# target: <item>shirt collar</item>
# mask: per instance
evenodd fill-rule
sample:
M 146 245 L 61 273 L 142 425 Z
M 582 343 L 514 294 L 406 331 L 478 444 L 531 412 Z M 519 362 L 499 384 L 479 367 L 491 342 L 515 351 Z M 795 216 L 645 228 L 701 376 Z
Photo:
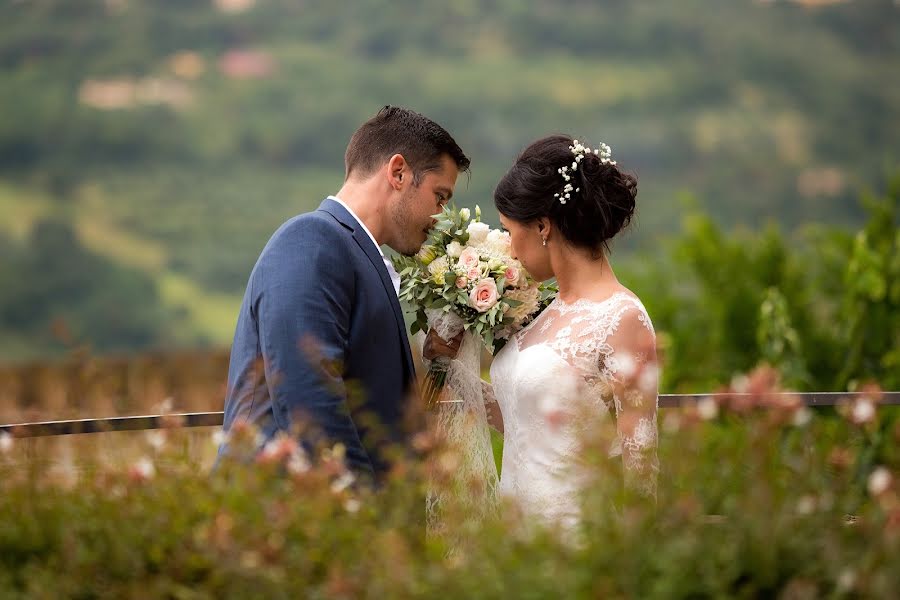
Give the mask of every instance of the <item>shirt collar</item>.
M 351 208 L 343 201 L 335 195 L 328 196 L 328 198 L 338 203 L 346 209 L 350 214 L 359 224 L 372 241 L 375 246 L 383 258 L 386 258 L 379 244 L 370 231 L 363 222 Z

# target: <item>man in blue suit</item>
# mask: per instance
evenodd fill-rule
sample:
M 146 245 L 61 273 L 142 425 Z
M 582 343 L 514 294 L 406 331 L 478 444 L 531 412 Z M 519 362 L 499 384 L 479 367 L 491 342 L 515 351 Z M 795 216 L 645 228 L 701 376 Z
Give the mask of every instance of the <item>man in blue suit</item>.
M 459 173 L 469 168 L 469 160 L 445 129 L 419 113 L 388 105 L 353 133 L 345 154 L 346 180 L 338 193 L 324 200 L 318 210 L 292 218 L 275 231 L 252 270 L 241 307 L 231 353 L 224 423 L 226 434 L 238 421 L 247 421 L 258 427 L 267 441 L 282 432 L 298 436 L 307 447 L 319 442 L 342 443 L 349 468 L 376 480 L 390 468 L 390 447 L 406 447 L 409 433 L 403 423 L 414 393 L 414 366 L 398 299 L 399 277 L 379 247 L 384 244 L 407 256 L 417 253 L 434 224 L 433 216 L 451 199 Z

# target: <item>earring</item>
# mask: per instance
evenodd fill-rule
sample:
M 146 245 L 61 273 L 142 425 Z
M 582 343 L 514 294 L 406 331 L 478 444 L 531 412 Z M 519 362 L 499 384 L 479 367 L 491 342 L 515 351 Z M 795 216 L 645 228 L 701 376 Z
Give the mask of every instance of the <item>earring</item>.
M 547 239 L 542 237 L 542 245 L 546 247 L 547 245 Z

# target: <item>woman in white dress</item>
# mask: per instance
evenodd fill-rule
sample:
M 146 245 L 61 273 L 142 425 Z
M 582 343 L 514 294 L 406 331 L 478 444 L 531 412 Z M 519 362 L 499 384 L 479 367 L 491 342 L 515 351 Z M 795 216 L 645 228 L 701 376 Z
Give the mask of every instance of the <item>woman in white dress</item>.
M 659 466 L 656 454 L 658 373 L 654 330 L 649 315 L 638 297 L 619 282 L 608 261 L 609 242 L 629 223 L 635 210 L 636 178 L 619 170 L 606 145 L 591 150 L 569 136 L 557 135 L 540 139 L 525 149 L 496 187 L 494 198 L 503 227 L 510 233 L 512 254 L 537 281 L 556 279 L 560 293 L 540 315 L 513 336 L 492 361 L 490 386 L 486 386 L 488 420 L 504 437 L 499 494 L 518 505 L 528 520 L 565 526 L 576 525 L 580 516 L 580 494 L 592 476 L 585 467 L 582 441 L 598 431 L 590 428 L 611 429 L 608 460 L 620 462 L 626 491 L 654 499 Z M 461 338 L 446 343 L 431 331 L 424 342 L 424 358 L 456 355 Z
M 656 454 L 658 373 L 654 330 L 649 315 L 638 297 L 619 282 L 608 261 L 609 243 L 630 221 L 635 210 L 636 178 L 621 171 L 611 158 L 608 146 L 592 149 L 565 135 L 542 138 L 525 149 L 497 186 L 494 197 L 502 225 L 510 233 L 512 253 L 536 280 L 556 279 L 560 293 L 536 319 L 513 336 L 492 362 L 491 379 L 496 405 L 489 406 L 494 426 L 504 434 L 500 494 L 515 501 L 527 516 L 564 525 L 578 522 L 581 489 L 587 479 L 582 464 L 583 425 L 599 426 L 613 418 L 616 434 L 609 450 L 610 460 L 620 460 L 626 488 L 642 496 L 655 496 L 658 463 Z

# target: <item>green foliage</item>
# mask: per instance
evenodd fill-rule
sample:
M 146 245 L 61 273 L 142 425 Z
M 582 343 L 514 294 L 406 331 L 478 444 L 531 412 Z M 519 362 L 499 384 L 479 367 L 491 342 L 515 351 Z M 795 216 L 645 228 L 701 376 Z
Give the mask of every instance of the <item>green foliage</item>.
M 7 598 L 66 597 L 290 598 L 303 597 L 658 598 L 737 597 L 892 597 L 900 584 L 900 453 L 900 420 L 885 407 L 864 423 L 808 414 L 789 405 L 733 412 L 723 403 L 715 420 L 702 420 L 694 407 L 662 411 L 661 467 L 656 508 L 635 502 L 612 508 L 621 482 L 607 456 L 608 430 L 598 424 L 583 446 L 590 484 L 583 498 L 584 518 L 580 528 L 568 532 L 523 518 L 508 504 L 499 517 L 476 522 L 450 504 L 445 514 L 452 537 L 424 535 L 424 488 L 441 484 L 457 465 L 452 448 L 435 447 L 426 462 L 401 464 L 378 492 L 346 484 L 339 451 L 325 452 L 312 468 L 296 458 L 297 446 L 284 439 L 255 462 L 226 461 L 210 476 L 178 446 L 146 449 L 147 455 L 124 467 L 89 465 L 44 471 L 33 463 L 29 469 L 13 460 L 18 440 L 0 456 L 0 585 Z M 232 448 L 252 447 L 252 431 L 233 433 Z M 871 450 L 876 433 L 890 440 L 873 462 Z
M 218 261 L 205 242 L 238 232 L 258 251 L 279 219 L 307 210 L 339 186 L 344 145 L 355 127 L 384 103 L 409 104 L 444 123 L 475 160 L 468 194 L 486 206 L 496 181 L 527 141 L 561 129 L 610 143 L 621 163 L 641 174 L 645 236 L 664 229 L 676 214 L 668 201 L 675 189 L 691 188 L 717 219 L 731 223 L 776 214 L 792 225 L 815 215 L 829 221 L 859 218 L 848 182 L 873 180 L 886 162 L 896 161 L 897 120 L 892 118 L 898 94 L 896 37 L 890 32 L 897 8 L 888 0 L 870 0 L 806 10 L 789 3 L 714 3 L 694 0 L 676 7 L 565 2 L 524 9 L 516 3 L 478 0 L 420 10 L 417 5 L 369 0 L 354 4 L 354 19 L 334 3 L 266 0 L 237 15 L 218 11 L 212 2 L 157 3 L 144 0 L 111 3 L 89 0 L 73 10 L 68 0 L 0 5 L 0 87 L 5 101 L 0 120 L 0 174 L 48 189 L 64 203 L 77 204 L 73 194 L 86 182 L 108 191 L 108 209 L 124 212 L 121 225 L 172 245 L 180 268 L 205 284 L 236 292 L 247 279 L 236 266 L 250 259 Z M 273 71 L 246 78 L 229 75 L 222 65 L 230 50 L 261 50 L 271 58 Z M 103 110 L 85 100 L 86 82 L 124 81 L 122 108 Z M 837 186 L 798 195 L 798 175 L 838 164 Z M 203 67 L 196 73 L 172 66 L 182 52 L 191 52 Z M 154 224 L 156 218 L 179 223 L 177 234 L 167 238 Z M 247 205 L 259 209 L 259 228 L 240 214 Z M 296 194 L 297 181 L 315 182 Z M 133 218 L 151 208 L 154 218 Z
M 893 178 L 886 198 L 866 197 L 864 202 L 871 215 L 866 227 L 855 236 L 849 262 L 846 269 L 844 283 L 846 291 L 842 299 L 840 314 L 842 326 L 841 339 L 845 344 L 846 353 L 837 385 L 855 384 L 864 379 L 882 379 L 892 389 L 900 387 L 900 173 Z
M 769 355 L 785 331 L 760 321 L 760 307 L 770 287 L 784 297 L 786 322 L 798 337 L 803 360 L 787 378 L 801 386 L 841 389 L 868 377 L 900 371 L 896 337 L 896 240 L 885 242 L 889 219 L 858 241 L 826 228 L 800 233 L 794 226 L 812 221 L 856 226 L 866 217 L 852 197 L 857 182 L 874 182 L 896 164 L 900 122 L 895 116 L 900 90 L 895 2 L 865 0 L 811 7 L 791 2 L 716 2 L 693 0 L 673 6 L 571 1 L 524 6 L 512 1 L 466 0 L 423 9 L 413 2 L 358 1 L 351 20 L 337 3 L 260 0 L 244 12 L 226 13 L 207 1 L 174 2 L 45 0 L 0 3 L 0 183 L 16 192 L 0 200 L 5 218 L 0 245 L 0 303 L 19 316 L 35 301 L 33 314 L 2 321 L 3 356 L 15 359 L 43 355 L 52 346 L 33 326 L 58 308 L 77 334 L 98 349 L 144 349 L 163 340 L 202 344 L 216 328 L 216 343 L 225 343 L 231 327 L 221 316 L 237 305 L 252 265 L 269 236 L 284 219 L 311 209 L 341 185 L 343 148 L 355 127 L 385 103 L 409 105 L 446 125 L 474 161 L 471 177 L 458 186 L 457 203 L 485 205 L 487 221 L 496 217 L 489 201 L 494 185 L 522 147 L 539 136 L 562 130 L 611 145 L 618 161 L 640 175 L 639 228 L 619 246 L 629 259 L 679 222 L 678 191 L 691 190 L 706 217 L 691 217 L 667 253 L 619 273 L 642 293 L 669 346 L 665 390 L 703 389 Z M 72 287 L 58 268 L 60 283 L 25 281 L 19 264 L 37 196 L 45 203 L 39 216 L 80 224 L 102 221 L 113 242 L 90 245 L 110 267 L 94 286 L 119 299 L 111 305 L 91 294 L 62 299 L 34 298 L 43 284 L 61 293 Z M 244 77 L 228 71 L 230 51 L 261 51 L 263 70 Z M 122 240 L 155 250 L 155 260 L 143 261 L 121 252 Z M 773 216 L 783 225 L 762 234 L 732 233 L 732 226 L 745 223 L 752 232 Z M 140 297 L 131 315 L 121 319 L 113 309 Z M 99 104 L 91 91 L 96 83 L 112 84 Z M 162 292 L 178 289 L 177 299 L 151 291 L 151 279 Z
M 894 175 L 883 196 L 867 195 L 863 203 L 870 217 L 862 230 L 855 235 L 835 228 L 812 227 L 789 238 L 772 226 L 759 236 L 745 231 L 725 232 L 708 217 L 693 212 L 684 218 L 684 234 L 666 244 L 665 254 L 628 262 L 621 276 L 644 299 L 658 331 L 664 362 L 662 390 L 707 392 L 737 372 L 748 370 L 763 360 L 779 366 L 787 384 L 799 390 L 845 390 L 873 380 L 882 381 L 889 390 L 900 386 L 898 359 L 900 344 L 900 304 L 898 300 L 898 226 L 900 222 L 900 179 Z
M 87 343 L 96 351 L 105 352 L 143 346 L 161 345 L 166 339 L 164 322 L 168 316 L 160 307 L 155 282 L 141 273 L 127 269 L 84 248 L 69 225 L 63 222 L 50 220 L 40 222 L 35 226 L 29 239 L 20 247 L 11 243 L 0 271 L 0 281 L 4 282 L 4 291 L 0 299 L 0 329 L 11 330 L 30 337 L 35 345 L 43 345 L 49 352 L 55 346 L 57 352 L 73 345 Z
M 779 365 L 786 384 L 794 389 L 798 389 L 809 386 L 809 375 L 806 368 L 799 336 L 791 324 L 787 302 L 783 294 L 776 288 L 769 288 L 761 305 L 757 335 L 757 343 L 762 360 L 771 365 Z

